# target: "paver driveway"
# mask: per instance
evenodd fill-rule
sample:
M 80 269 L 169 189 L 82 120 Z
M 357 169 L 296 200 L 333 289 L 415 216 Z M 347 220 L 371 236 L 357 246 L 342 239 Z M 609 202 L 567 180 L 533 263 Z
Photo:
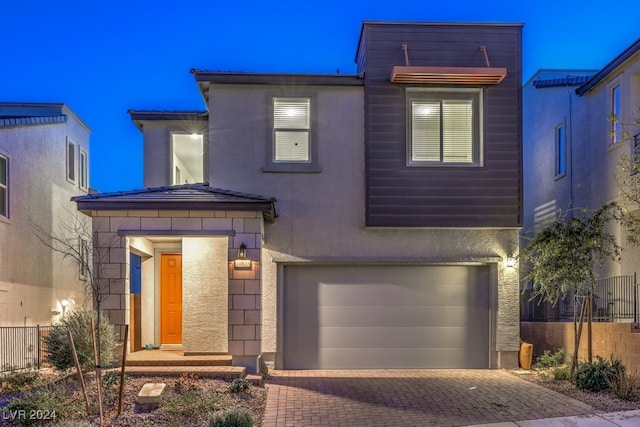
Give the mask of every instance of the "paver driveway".
M 263 427 L 282 426 L 456 426 L 567 416 L 594 413 L 593 408 L 585 404 L 540 386 L 528 382 L 506 372 L 498 370 L 363 370 L 359 371 L 275 371 L 267 384 L 267 400 Z

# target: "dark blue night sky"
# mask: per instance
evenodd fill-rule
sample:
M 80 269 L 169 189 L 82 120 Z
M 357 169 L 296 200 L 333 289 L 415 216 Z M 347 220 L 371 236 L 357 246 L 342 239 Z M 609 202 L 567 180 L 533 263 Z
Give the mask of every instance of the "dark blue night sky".
M 362 21 L 479 22 L 523 23 L 523 75 L 526 82 L 538 68 L 600 68 L 640 37 L 640 0 L 623 0 L 607 4 L 601 1 L 454 0 L 445 2 L 427 0 L 385 1 L 256 1 L 223 2 L 216 0 L 67 0 L 62 2 L 47 0 L 0 1 L 1 62 L 0 71 L 0 101 L 64 102 L 92 129 L 90 161 L 91 185 L 99 191 L 123 190 L 142 187 L 142 138 L 125 111 L 129 109 L 203 109 L 204 105 L 189 69 L 194 68 L 222 71 L 305 73 L 351 73 L 355 72 L 354 55 Z

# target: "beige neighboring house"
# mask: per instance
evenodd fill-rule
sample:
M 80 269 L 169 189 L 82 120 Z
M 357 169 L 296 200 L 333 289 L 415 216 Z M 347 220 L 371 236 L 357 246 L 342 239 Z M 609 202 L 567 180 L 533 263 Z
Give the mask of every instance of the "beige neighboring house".
M 523 233 L 530 235 L 547 220 L 555 218 L 560 210 L 565 211 L 576 208 L 598 209 L 602 204 L 620 200 L 620 188 L 615 176 L 624 176 L 619 166 L 622 156 L 633 158 L 640 149 L 640 42 L 638 39 L 599 70 L 539 70 L 523 87 L 524 119 L 524 220 Z M 599 275 L 603 278 L 616 278 L 611 281 L 602 281 L 596 291 L 594 314 L 602 320 L 632 321 L 637 312 L 634 302 L 635 284 L 634 274 L 640 271 L 640 250 L 626 243 L 626 231 L 616 222 L 609 227 L 623 247 L 621 262 L 608 262 Z M 530 320 L 543 317 L 569 318 L 572 314 L 572 305 L 561 303 L 554 309 L 540 310 L 536 304 L 523 301 L 523 318 Z M 619 121 L 610 120 L 614 115 Z
M 49 234 L 59 234 L 63 223 L 70 224 L 74 217 L 86 222 L 84 215 L 78 215 L 71 200 L 73 196 L 89 193 L 89 129 L 66 105 L 58 103 L 24 103 L 0 102 L 0 326 L 24 326 L 49 325 L 60 319 L 62 313 L 86 305 L 85 282 L 77 265 L 60 257 L 40 241 L 33 231 L 34 224 Z
M 130 111 L 131 118 L 143 134 L 144 189 L 75 197 L 78 209 L 91 217 L 97 238 L 95 252 L 112 243 L 110 290 L 103 306 L 117 327 L 132 326 L 134 337 L 126 348 L 136 352 L 147 344 L 191 354 L 231 354 L 234 363 L 256 371 L 260 358 L 279 369 L 452 368 L 515 368 L 519 349 L 518 266 L 507 262 L 518 253 L 518 234 L 521 223 L 521 24 L 364 23 L 356 46 L 356 74 L 272 74 L 191 70 L 207 108 L 201 111 Z M 138 286 L 131 278 L 142 277 Z

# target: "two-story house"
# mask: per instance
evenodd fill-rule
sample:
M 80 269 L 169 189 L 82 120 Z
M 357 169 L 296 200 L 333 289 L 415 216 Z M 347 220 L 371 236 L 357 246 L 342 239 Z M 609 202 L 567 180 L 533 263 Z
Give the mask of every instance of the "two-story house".
M 90 227 L 90 220 L 77 212 L 70 198 L 89 191 L 89 129 L 66 105 L 57 103 L 23 103 L 1 102 L 0 107 L 0 326 L 21 326 L 48 325 L 56 321 L 65 312 L 84 305 L 86 301 L 85 282 L 82 272 L 77 265 L 68 262 L 39 239 L 38 235 L 62 235 L 75 219 Z
M 511 262 L 518 252 L 522 196 L 521 119 L 521 25 L 364 22 L 355 57 L 357 69 L 354 75 L 269 74 L 191 70 L 207 106 L 203 111 L 130 111 L 131 118 L 144 136 L 144 190 L 98 194 L 76 198 L 78 209 L 92 216 L 94 227 L 104 242 L 115 240 L 113 290 L 104 303 L 116 325 L 131 325 L 140 338 L 129 343 L 133 352 L 148 343 L 161 348 L 181 348 L 185 354 L 217 353 L 233 355 L 233 363 L 255 369 L 258 357 L 280 369 L 414 368 L 488 368 L 516 366 L 519 347 L 518 267 Z M 138 262 L 140 274 L 130 268 Z M 139 274 L 141 284 L 131 284 Z
M 637 141 L 640 100 L 640 40 L 631 45 L 600 70 L 540 70 L 523 86 L 524 112 L 523 120 L 525 169 L 524 234 L 530 236 L 547 220 L 556 218 L 559 212 L 564 211 L 563 215 L 574 215 L 572 210 L 581 208 L 598 209 L 602 204 L 620 200 L 620 181 L 624 179 L 620 164 L 622 157 L 630 158 Z M 614 295 L 612 289 L 596 289 L 595 314 L 605 318 L 620 315 L 633 317 L 632 296 L 634 286 L 630 283 L 630 293 L 620 291 L 628 285 L 622 285 L 611 299 L 608 294 Z M 638 249 L 626 243 L 626 231 L 619 223 L 611 223 L 610 229 L 623 247 L 621 263 L 609 262 L 601 272 L 601 277 L 632 275 L 640 269 Z M 546 318 L 569 315 L 573 309 L 568 305 L 560 305 L 554 312 L 545 313 Z M 536 317 L 535 303 L 527 303 L 522 313 L 529 319 Z

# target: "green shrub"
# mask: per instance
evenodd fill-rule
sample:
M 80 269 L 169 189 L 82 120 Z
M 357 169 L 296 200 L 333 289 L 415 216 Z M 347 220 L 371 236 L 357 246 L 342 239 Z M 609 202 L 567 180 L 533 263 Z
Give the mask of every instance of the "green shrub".
M 570 380 L 571 376 L 570 371 L 570 367 L 568 366 L 560 366 L 553 369 L 553 375 L 555 380 Z
M 108 370 L 103 373 L 102 382 L 103 387 L 110 388 L 119 386 L 120 382 L 121 372 L 120 370 Z M 125 384 L 129 377 L 125 373 L 124 378 Z
M 222 402 L 221 394 L 215 393 L 203 393 L 199 390 L 190 389 L 182 392 L 174 393 L 167 393 L 161 400 L 161 405 L 168 414 L 177 422 L 182 419 L 187 418 L 201 416 L 210 412 L 221 408 Z
M 623 375 L 617 375 L 608 380 L 608 385 L 615 396 L 623 400 L 633 401 L 638 399 L 638 391 L 640 391 L 640 376 L 621 374 Z
M 251 414 L 246 408 L 235 406 L 228 409 L 215 412 L 210 414 L 205 424 L 205 427 L 253 427 L 253 420 Z
M 251 383 L 247 380 L 243 378 L 237 378 L 231 383 L 229 387 L 229 391 L 232 393 L 237 393 L 246 392 L 250 389 Z
M 0 378 L 8 391 L 19 391 L 32 386 L 37 382 L 40 377 L 40 372 L 31 368 L 20 370 L 11 370 L 11 367 L 8 367 L 9 373 Z
M 62 422 L 69 418 L 78 416 L 78 414 L 86 414 L 82 400 L 77 399 L 77 397 L 70 394 L 63 384 L 54 384 L 35 391 L 29 391 L 18 397 L 13 397 L 2 410 L 3 413 L 0 418 L 8 420 L 13 417 L 12 423 L 24 426 L 38 425 L 43 423 Z M 17 411 L 26 411 L 21 414 L 27 414 L 27 416 L 20 416 Z M 28 416 L 29 414 L 37 414 L 37 416 Z
M 611 359 L 611 363 L 599 356 L 596 356 L 597 362 L 581 362 L 577 367 L 573 380 L 578 388 L 591 391 L 598 392 L 609 388 L 609 383 L 626 374 L 626 369 L 618 359 Z
M 536 368 L 545 368 L 556 367 L 564 363 L 565 352 L 564 348 L 559 348 L 555 353 L 551 353 L 549 350 L 545 350 L 543 354 L 537 357 L 535 364 Z
M 97 324 L 97 316 L 95 311 L 77 311 L 65 315 L 58 324 L 54 326 L 44 338 L 47 361 L 56 369 L 62 371 L 75 366 L 67 331 L 71 331 L 80 364 L 86 369 L 94 366 L 94 349 L 91 325 L 92 317 Z M 115 361 L 115 332 L 114 327 L 106 317 L 100 315 L 100 344 L 101 366 L 107 366 Z

